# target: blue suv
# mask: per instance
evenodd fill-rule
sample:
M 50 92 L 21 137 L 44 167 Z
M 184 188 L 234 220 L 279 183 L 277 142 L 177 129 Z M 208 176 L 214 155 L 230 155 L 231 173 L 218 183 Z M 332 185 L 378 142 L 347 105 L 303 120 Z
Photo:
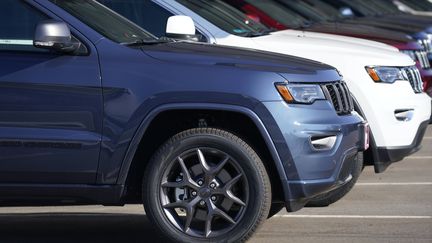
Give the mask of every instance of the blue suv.
M 130 203 L 143 203 L 148 217 L 165 236 L 180 242 L 235 242 L 247 240 L 263 221 L 283 205 L 290 211 L 298 210 L 313 197 L 335 189 L 350 181 L 358 155 L 367 145 L 367 125 L 354 112 L 348 89 L 335 69 L 323 64 L 289 56 L 218 46 L 158 39 L 95 1 L 83 0 L 1 0 L 0 8 L 0 205 L 48 205 L 81 204 L 123 205 Z

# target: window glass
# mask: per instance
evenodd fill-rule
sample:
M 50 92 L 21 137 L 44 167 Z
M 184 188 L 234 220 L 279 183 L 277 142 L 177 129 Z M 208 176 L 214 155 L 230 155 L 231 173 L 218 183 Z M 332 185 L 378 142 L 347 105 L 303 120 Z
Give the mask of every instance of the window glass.
M 231 6 L 224 2 L 217 0 L 175 0 L 185 6 L 218 27 L 227 32 L 231 34 L 242 36 L 248 36 L 252 37 L 259 36 L 270 31 L 267 27 L 253 20 L 243 13 Z
M 125 18 L 112 11 L 108 8 L 94 1 L 82 0 L 50 0 L 63 9 L 107 38 L 118 43 L 126 44 L 143 41 L 153 41 L 157 39 L 154 36 L 142 29 Z
M 246 3 L 250 4 L 264 12 L 268 15 L 273 19 L 286 26 L 293 28 L 298 28 L 303 26 L 309 22 L 308 20 L 299 14 L 293 11 L 276 1 L 271 1 L 251 0 L 245 0 Z
M 35 28 L 39 21 L 47 19 L 47 16 L 32 8 L 23 2 L 18 0 L 0 0 L 0 50 L 23 51 L 33 51 L 44 52 L 48 51 L 33 47 L 33 41 Z
M 148 31 L 157 37 L 162 37 L 166 35 L 166 27 L 168 18 L 174 15 L 170 12 L 164 8 L 150 0 L 97 0 L 101 3 L 123 16 L 127 18 L 144 29 Z M 196 34 L 201 35 L 200 42 L 207 42 L 208 40 L 202 33 L 196 30 Z
M 97 0 L 111 9 L 127 18 L 133 22 L 137 24 L 157 37 L 161 37 L 165 35 L 166 28 L 166 24 L 169 17 L 174 15 L 163 8 L 149 0 L 126 0 L 128 1 L 120 0 Z

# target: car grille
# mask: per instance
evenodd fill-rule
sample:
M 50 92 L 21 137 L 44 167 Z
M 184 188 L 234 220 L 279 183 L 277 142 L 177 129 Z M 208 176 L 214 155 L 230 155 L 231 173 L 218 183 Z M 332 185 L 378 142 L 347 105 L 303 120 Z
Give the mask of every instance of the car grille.
M 432 45 L 431 40 L 427 39 L 420 39 L 422 40 L 418 40 L 418 41 L 423 47 L 426 51 L 428 53 L 432 53 Z
M 354 106 L 352 98 L 349 90 L 345 82 L 341 81 L 342 82 L 331 83 L 322 85 L 323 90 L 327 98 L 327 99 L 331 101 L 338 115 L 345 115 L 350 114 L 354 110 Z
M 415 54 L 417 61 L 419 61 L 420 64 L 423 69 L 430 69 L 431 67 L 430 62 L 428 58 L 428 55 L 426 51 L 416 51 Z
M 409 81 L 415 93 L 421 93 L 423 90 L 423 84 L 419 70 L 416 67 L 412 66 L 413 67 L 402 68 L 402 74 L 405 79 Z

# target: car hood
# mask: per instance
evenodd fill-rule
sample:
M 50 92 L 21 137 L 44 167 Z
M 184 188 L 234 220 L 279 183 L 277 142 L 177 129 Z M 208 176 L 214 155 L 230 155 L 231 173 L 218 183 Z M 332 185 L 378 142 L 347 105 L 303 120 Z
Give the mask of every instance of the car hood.
M 294 34 L 294 32 L 285 32 L 254 38 L 252 39 L 258 49 L 277 52 L 292 55 L 298 56 L 330 64 L 339 69 L 341 65 L 359 65 L 363 67 L 369 65 L 405 66 L 414 65 L 412 59 L 406 55 L 395 51 L 347 42 L 315 37 L 308 37 Z
M 354 36 L 355 37 L 371 39 L 390 44 L 403 42 L 402 43 L 412 42 L 412 38 L 405 33 L 397 31 L 365 25 L 361 25 L 360 23 L 354 24 L 350 23 L 328 22 L 324 22 L 320 23 L 315 23 L 303 30 L 317 32 L 322 32 L 334 34 Z
M 374 41 L 358 38 L 344 36 L 332 34 L 323 33 L 307 31 L 293 30 L 281 30 L 283 31 L 278 31 L 271 34 L 277 35 L 275 34 L 289 35 L 302 36 L 308 38 L 316 38 L 335 41 L 341 41 L 346 43 L 350 43 L 359 45 L 368 46 L 376 48 L 379 48 L 391 51 L 399 51 L 398 49 L 390 45 L 375 41 Z
M 410 35 L 414 35 L 418 33 L 428 29 L 428 27 L 414 21 L 400 20 L 380 18 L 358 18 L 354 19 L 345 21 L 348 23 L 364 25 L 367 25 L 380 28 L 398 31 L 409 34 Z
M 325 82 L 339 80 L 340 76 L 334 67 L 322 63 L 301 58 L 276 53 L 272 53 L 263 51 L 218 45 L 187 42 L 173 42 L 156 45 L 146 46 L 142 48 L 144 52 L 151 57 L 163 61 L 189 65 L 201 65 L 214 67 L 237 68 L 255 71 L 271 72 L 278 73 L 286 79 L 295 82 Z

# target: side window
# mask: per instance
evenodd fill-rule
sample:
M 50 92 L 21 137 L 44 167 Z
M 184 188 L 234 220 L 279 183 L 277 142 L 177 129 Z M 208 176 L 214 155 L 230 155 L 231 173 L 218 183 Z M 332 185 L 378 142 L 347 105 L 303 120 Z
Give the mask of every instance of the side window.
M 196 30 L 196 34 L 199 35 L 200 35 L 200 37 L 199 42 L 208 43 L 208 38 L 203 33 L 198 30 Z
M 161 37 L 165 35 L 167 21 L 170 16 L 174 15 L 157 4 L 149 0 L 130 0 L 126 1 L 122 0 L 97 0 L 113 10 L 118 13 L 126 17 L 130 20 L 157 37 Z
M 166 25 L 168 18 L 174 15 L 172 13 L 155 3 L 150 0 L 130 0 L 126 1 L 122 0 L 97 0 L 111 9 L 120 14 L 126 17 L 131 21 L 138 25 L 152 34 L 159 38 L 166 35 Z M 208 42 L 207 37 L 201 34 L 197 29 L 196 33 L 202 36 L 199 42 Z
M 46 52 L 46 50 L 40 49 L 33 47 L 33 41 L 35 28 L 38 22 L 47 18 L 46 16 L 34 9 L 33 9 L 22 1 L 18 0 L 0 0 L 0 51 L 4 50 L 15 51 L 29 51 Z

